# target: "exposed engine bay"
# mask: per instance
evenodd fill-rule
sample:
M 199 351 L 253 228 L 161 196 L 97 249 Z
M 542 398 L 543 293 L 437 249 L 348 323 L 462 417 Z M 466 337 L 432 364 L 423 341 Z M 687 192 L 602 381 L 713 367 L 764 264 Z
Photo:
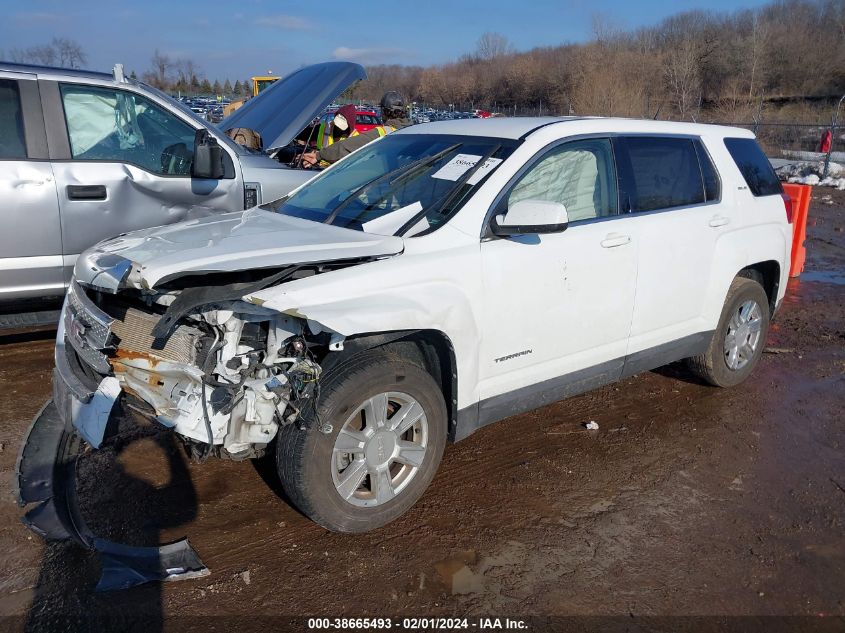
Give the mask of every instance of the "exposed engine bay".
M 158 320 L 155 314 L 128 307 L 123 321 L 115 321 L 112 332 L 120 339 L 110 363 L 125 392 L 137 396 L 152 407 L 159 422 L 171 427 L 182 436 L 213 447 L 221 455 L 236 458 L 255 457 L 274 438 L 280 425 L 293 423 L 309 400 L 314 397 L 320 366 L 310 357 L 301 321 L 292 317 L 273 314 L 242 302 L 231 302 L 209 307 L 202 312 L 186 318 L 190 323 L 180 324 L 161 346 L 150 333 Z
M 234 459 L 260 457 L 281 426 L 303 421 L 302 413 L 318 396 L 321 367 L 316 358 L 342 346 L 342 338 L 305 319 L 284 314 L 232 297 L 245 295 L 252 289 L 321 271 L 318 267 L 306 270 L 290 267 L 263 278 L 211 286 L 165 287 L 159 290 L 128 290 L 112 295 L 77 286 L 72 292 L 77 300 L 69 300 L 70 318 L 91 327 L 80 292 L 109 316 L 110 339 L 102 351 L 122 391 L 130 397 L 130 403 L 182 436 L 196 458 L 214 455 Z

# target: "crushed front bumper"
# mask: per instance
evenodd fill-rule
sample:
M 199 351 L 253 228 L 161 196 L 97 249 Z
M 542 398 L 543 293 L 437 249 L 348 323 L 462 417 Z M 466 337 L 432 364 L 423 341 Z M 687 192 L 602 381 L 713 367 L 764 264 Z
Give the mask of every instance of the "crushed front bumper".
M 78 358 L 69 354 L 66 348 L 66 327 L 71 324 L 84 337 L 84 326 L 79 328 L 66 300 L 57 334 L 56 363 L 53 378 L 53 400 L 48 401 L 35 417 L 24 438 L 16 464 L 14 488 L 18 504 L 22 507 L 31 506 L 21 521 L 39 536 L 52 541 L 70 540 L 98 553 L 102 564 L 102 574 L 96 589 L 101 590 L 124 588 L 151 581 L 174 580 L 207 575 L 209 571 L 186 539 L 158 547 L 138 547 L 123 545 L 96 537 L 87 526 L 80 512 L 76 489 L 76 475 L 77 463 L 84 440 L 96 448 L 102 443 L 111 410 L 117 396 L 114 377 L 105 377 L 97 387 L 92 388 L 90 377 L 83 371 L 74 371 L 71 365 Z M 81 337 L 73 346 L 78 353 L 77 344 L 86 340 Z

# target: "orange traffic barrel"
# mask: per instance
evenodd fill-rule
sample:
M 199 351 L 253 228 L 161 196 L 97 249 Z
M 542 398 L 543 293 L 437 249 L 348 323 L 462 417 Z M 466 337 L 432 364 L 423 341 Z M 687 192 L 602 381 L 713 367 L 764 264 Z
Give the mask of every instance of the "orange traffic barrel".
M 789 183 L 783 183 L 784 192 L 792 199 L 793 229 L 790 270 L 789 277 L 799 276 L 803 270 L 806 257 L 805 241 L 806 235 L 806 227 L 812 187 L 808 185 Z

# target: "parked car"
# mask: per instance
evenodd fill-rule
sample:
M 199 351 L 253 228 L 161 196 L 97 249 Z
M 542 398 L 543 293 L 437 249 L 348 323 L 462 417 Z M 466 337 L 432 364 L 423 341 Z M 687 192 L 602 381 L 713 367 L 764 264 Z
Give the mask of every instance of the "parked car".
M 364 110 L 358 109 L 356 112 L 356 118 L 355 129 L 360 133 L 366 132 L 374 128 L 379 125 L 383 124 L 378 114 L 373 110 Z
M 300 130 L 343 90 L 366 74 L 361 66 L 341 61 L 305 67 L 280 80 L 216 127 L 180 103 L 156 89 L 123 76 L 120 67 L 112 74 L 4 63 L 0 63 L 0 194 L 6 206 L 0 224 L 0 304 L 19 303 L 26 299 L 63 296 L 77 255 L 98 241 L 127 231 L 170 223 L 211 213 L 236 211 L 278 198 L 314 175 L 312 171 L 294 170 L 274 159 L 276 149 L 288 145 Z M 257 153 L 232 142 L 221 130 L 243 126 L 257 131 L 263 136 L 265 153 Z M 205 113 L 205 107 L 194 104 L 193 109 Z
M 55 401 L 33 425 L 34 443 L 72 426 L 94 448 L 104 441 L 110 407 L 119 399 L 174 431 L 195 453 L 243 460 L 273 450 L 284 491 L 302 512 L 330 530 L 359 533 L 384 525 L 409 509 L 432 481 L 447 442 L 460 440 L 490 423 L 683 358 L 708 383 L 727 388 L 746 380 L 760 359 L 771 319 L 785 295 L 792 230 L 790 202 L 751 133 L 741 129 L 681 123 L 611 119 L 496 118 L 442 122 L 407 128 L 361 148 L 279 201 L 260 208 L 131 233 L 99 244 L 79 257 L 57 335 Z M 23 480 L 48 452 L 25 444 L 19 468 Z M 31 466 L 27 452 L 40 456 Z

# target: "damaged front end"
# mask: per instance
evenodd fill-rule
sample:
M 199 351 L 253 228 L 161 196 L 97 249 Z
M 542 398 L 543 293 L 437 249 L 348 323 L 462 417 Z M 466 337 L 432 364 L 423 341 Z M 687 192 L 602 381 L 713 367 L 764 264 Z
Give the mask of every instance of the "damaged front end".
M 288 267 L 268 274 L 227 274 L 215 285 L 194 286 L 190 278 L 153 290 L 129 289 L 113 294 L 74 282 L 69 290 L 64 313 L 65 347 L 69 365 L 76 365 L 85 375 L 75 374 L 81 382 L 88 378 L 93 395 L 86 410 L 68 412 L 80 434 L 96 448 L 102 439 L 110 394 L 128 398 L 126 403 L 175 431 L 190 447 L 195 456 L 215 455 L 235 459 L 259 457 L 282 425 L 294 423 L 313 398 L 321 369 L 311 349 L 329 344 L 331 335 L 311 330 L 304 319 L 283 314 L 244 301 L 241 297 L 264 287 L 317 271 Z
M 55 540 L 71 539 L 100 553 L 105 574 L 99 588 L 115 588 L 149 581 L 198 576 L 208 572 L 186 540 L 158 548 L 134 548 L 95 538 L 82 519 L 76 502 L 75 469 L 82 439 L 95 449 L 109 436 L 111 411 L 117 401 L 172 429 L 195 458 L 204 459 L 211 455 L 239 460 L 261 456 L 282 425 L 308 423 L 304 413 L 317 397 L 321 366 L 316 362 L 330 350 L 342 349 L 342 337 L 306 319 L 277 312 L 243 300 L 250 292 L 345 265 L 349 262 L 234 273 L 223 273 L 181 278 L 153 290 L 125 286 L 132 267 L 127 267 L 113 288 L 73 281 L 67 295 L 57 335 L 54 399 L 37 416 L 22 447 L 16 474 L 20 505 L 37 504 L 24 516 L 24 523 L 44 538 Z

